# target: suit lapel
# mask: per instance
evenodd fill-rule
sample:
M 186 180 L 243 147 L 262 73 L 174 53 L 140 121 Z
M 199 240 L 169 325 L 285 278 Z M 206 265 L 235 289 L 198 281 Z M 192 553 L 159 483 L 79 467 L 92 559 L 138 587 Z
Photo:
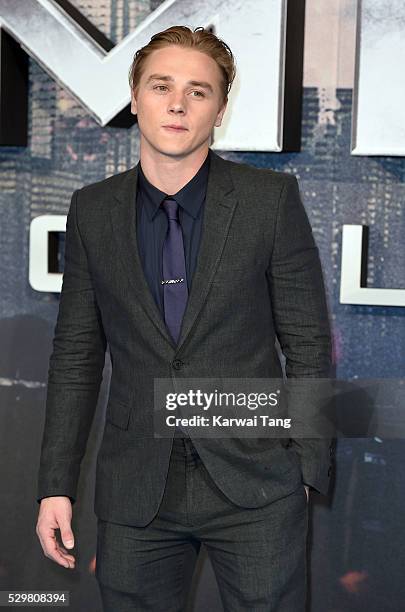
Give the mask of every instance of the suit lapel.
M 115 201 L 110 211 L 115 248 L 124 271 L 124 277 L 130 284 L 138 302 L 163 336 L 176 352 L 182 347 L 190 333 L 203 305 L 222 253 L 234 211 L 237 205 L 234 187 L 226 161 L 210 150 L 211 156 L 200 246 L 187 304 L 183 319 L 179 341 L 176 347 L 151 293 L 143 271 L 138 249 L 136 230 L 136 206 L 137 166 L 125 173 L 115 194 Z

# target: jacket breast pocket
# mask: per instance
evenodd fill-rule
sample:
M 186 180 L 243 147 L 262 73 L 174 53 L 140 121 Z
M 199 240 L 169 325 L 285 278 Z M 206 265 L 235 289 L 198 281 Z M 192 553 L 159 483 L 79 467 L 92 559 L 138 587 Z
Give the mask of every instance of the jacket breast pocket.
M 106 422 L 107 422 L 123 430 L 127 430 L 129 426 L 130 417 L 131 409 L 131 405 L 127 404 L 115 399 L 110 399 L 108 402 L 106 412 Z

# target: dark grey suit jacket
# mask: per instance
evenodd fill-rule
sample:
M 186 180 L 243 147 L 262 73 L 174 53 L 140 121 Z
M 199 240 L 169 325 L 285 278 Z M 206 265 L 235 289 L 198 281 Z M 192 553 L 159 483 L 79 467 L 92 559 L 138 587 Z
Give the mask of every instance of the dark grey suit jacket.
M 275 343 L 277 337 L 286 359 L 286 374 L 291 377 L 328 377 L 331 363 L 331 338 L 319 256 L 305 210 L 300 199 L 297 181 L 292 175 L 225 160 L 212 151 L 200 249 L 178 345 L 174 345 L 148 287 L 139 258 L 136 235 L 136 167 L 74 192 L 68 215 L 63 283 L 49 371 L 44 432 L 41 453 L 37 496 L 66 495 L 76 499 L 79 472 L 97 402 L 108 342 L 111 357 L 112 371 L 105 426 L 96 466 L 95 514 L 101 519 L 129 525 L 145 526 L 156 513 L 163 494 L 173 438 L 153 438 L 154 378 L 243 377 L 282 378 L 282 370 Z M 260 507 L 293 491 L 302 481 L 327 495 L 330 472 L 330 439 L 194 438 L 194 444 L 215 482 L 235 504 L 245 507 Z

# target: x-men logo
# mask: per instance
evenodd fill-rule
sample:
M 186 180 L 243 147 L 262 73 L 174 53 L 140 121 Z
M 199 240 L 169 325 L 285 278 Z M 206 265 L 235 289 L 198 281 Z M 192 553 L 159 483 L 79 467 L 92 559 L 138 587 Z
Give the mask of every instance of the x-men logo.
M 237 59 L 238 73 L 229 97 L 229 103 L 222 126 L 215 130 L 215 147 L 224 150 L 244 150 L 279 151 L 287 148 L 296 149 L 299 143 L 304 14 L 305 1 L 290 3 L 285 0 L 224 0 L 220 3 L 215 0 L 166 0 L 115 47 L 103 36 L 66 0 L 26 0 L 19 2 L 12 0 L 0 0 L 0 25 L 2 29 L 2 61 L 7 59 L 7 83 L 2 83 L 1 96 L 8 96 L 7 104 L 1 101 L 0 145 L 25 145 L 24 136 L 26 130 L 21 128 L 21 95 L 24 91 L 24 81 L 21 77 L 23 62 L 13 41 L 18 41 L 23 49 L 41 65 L 61 86 L 67 89 L 102 126 L 120 118 L 122 125 L 130 125 L 134 118 L 129 112 L 130 93 L 127 75 L 135 51 L 149 42 L 152 35 L 175 24 L 210 27 L 231 46 Z M 290 72 L 285 62 L 288 46 L 292 48 Z M 287 36 L 287 20 L 290 25 L 291 36 Z M 290 107 L 284 105 L 284 99 L 291 99 Z

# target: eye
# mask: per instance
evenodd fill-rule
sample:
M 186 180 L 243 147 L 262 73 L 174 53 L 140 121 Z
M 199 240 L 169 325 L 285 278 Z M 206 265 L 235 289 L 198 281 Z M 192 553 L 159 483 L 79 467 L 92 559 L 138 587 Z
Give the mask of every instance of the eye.
M 166 88 L 168 87 L 164 85 L 156 85 L 158 86 L 154 86 L 153 89 Z
M 201 97 L 205 97 L 205 94 L 202 92 L 198 90 L 195 90 L 191 93 L 195 93 L 200 94 Z

